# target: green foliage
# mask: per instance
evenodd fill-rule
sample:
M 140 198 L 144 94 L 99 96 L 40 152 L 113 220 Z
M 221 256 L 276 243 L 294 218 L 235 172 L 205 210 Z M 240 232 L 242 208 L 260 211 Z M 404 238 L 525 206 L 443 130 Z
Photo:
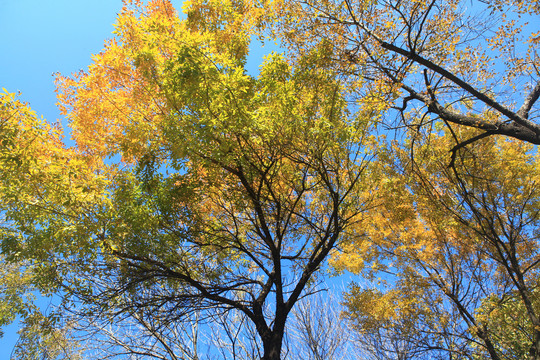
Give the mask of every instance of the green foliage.
M 1 257 L 0 278 L 0 327 L 7 325 L 14 321 L 17 316 L 25 317 L 34 310 L 33 303 L 34 297 L 31 292 L 34 288 L 32 284 L 32 276 L 31 271 L 21 263 L 9 263 L 5 261 L 4 257 Z
M 372 282 L 366 287 L 352 284 L 344 298 L 345 314 L 375 357 L 462 358 L 540 358 L 540 320 L 538 293 L 540 177 L 536 150 L 524 142 L 495 138 L 496 134 L 540 144 L 536 107 L 540 86 L 524 86 L 528 93 L 519 109 L 503 93 L 495 94 L 499 86 L 514 90 L 513 80 L 538 76 L 537 35 L 530 33 L 522 54 L 514 56 L 523 27 L 505 17 L 506 10 L 530 16 L 539 12 L 533 5 L 500 1 L 486 3 L 485 11 L 501 14 L 504 26 L 494 28 L 488 41 L 494 54 L 498 53 L 510 70 L 500 76 L 487 65 L 500 60 L 477 45 L 477 34 L 491 25 L 484 17 L 465 14 L 459 1 L 312 2 L 195 0 L 184 3 L 185 19 L 180 18 L 168 1 L 126 0 L 115 25 L 115 33 L 85 72 L 57 78 L 59 105 L 69 121 L 77 146 L 66 148 L 59 128 L 39 118 L 27 105 L 5 90 L 0 95 L 0 195 L 2 267 L 0 310 L 0 327 L 22 314 L 25 324 L 17 357 L 79 357 L 79 348 L 69 343 L 79 324 L 41 316 L 32 305 L 32 291 L 61 294 L 65 308 L 105 326 L 118 320 L 144 327 L 162 353 L 175 354 L 167 344 L 174 340 L 176 325 L 202 316 L 206 320 L 234 317 L 248 323 L 236 336 L 254 337 L 254 348 L 242 351 L 262 354 L 264 360 L 280 359 L 289 314 L 300 299 L 311 294 L 315 280 L 331 255 L 335 270 L 357 272 Z M 246 64 L 252 39 L 278 34 L 288 52 L 267 54 L 257 77 L 247 73 Z M 390 142 L 376 132 L 380 122 L 395 115 L 410 126 L 403 139 Z M 107 356 L 121 348 L 137 351 L 114 337 Z
M 83 359 L 81 352 L 81 347 L 73 338 L 69 331 L 71 330 L 69 325 L 59 328 L 58 323 L 54 317 L 44 317 L 40 312 L 35 312 L 23 320 L 23 326 L 19 332 L 20 337 L 12 353 L 12 358 L 24 360 L 36 360 L 41 359 L 56 360 L 65 359 L 74 360 Z
M 45 154 L 26 158 L 5 180 L 27 178 L 28 187 L 20 189 L 25 198 L 18 198 L 4 208 L 14 227 L 22 227 L 16 238 L 4 239 L 4 252 L 13 257 L 17 253 L 36 267 L 40 289 L 61 293 L 66 307 L 81 313 L 104 313 L 104 322 L 124 317 L 167 325 L 200 312 L 207 316 L 226 311 L 240 312 L 254 325 L 265 359 L 279 359 L 288 315 L 298 300 L 308 294 L 319 269 L 359 217 L 370 199 L 368 181 L 364 181 L 367 149 L 375 140 L 365 136 L 370 126 L 370 119 L 357 120 L 346 101 L 347 91 L 331 71 L 319 66 L 328 55 L 316 49 L 295 65 L 279 54 L 268 54 L 257 78 L 249 75 L 244 67 L 250 36 L 247 28 L 231 30 L 242 17 L 235 8 L 215 3 L 215 25 L 193 16 L 181 22 L 167 2 L 127 3 L 116 24 L 116 35 L 85 73 L 58 79 L 60 103 L 69 118 L 77 148 L 65 149 L 58 133 L 44 126 L 36 130 L 44 141 L 28 143 Z M 47 334 L 30 325 L 28 341 L 49 342 Z M 123 162 L 106 166 L 107 158 L 120 154 Z M 24 112 L 19 120 L 36 125 L 37 119 Z

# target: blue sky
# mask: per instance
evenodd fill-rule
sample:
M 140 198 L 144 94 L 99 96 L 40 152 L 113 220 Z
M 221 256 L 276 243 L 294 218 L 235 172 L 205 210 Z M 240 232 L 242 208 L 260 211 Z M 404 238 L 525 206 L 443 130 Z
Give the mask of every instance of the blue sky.
M 0 0 L 0 82 L 0 86 L 11 92 L 21 91 L 23 100 L 28 101 L 33 109 L 39 114 L 52 121 L 60 117 L 55 105 L 56 101 L 52 73 L 59 72 L 66 74 L 83 69 L 90 64 L 90 54 L 99 52 L 103 45 L 103 41 L 111 35 L 116 14 L 122 7 L 121 0 L 53 0 L 49 1 L 29 0 Z

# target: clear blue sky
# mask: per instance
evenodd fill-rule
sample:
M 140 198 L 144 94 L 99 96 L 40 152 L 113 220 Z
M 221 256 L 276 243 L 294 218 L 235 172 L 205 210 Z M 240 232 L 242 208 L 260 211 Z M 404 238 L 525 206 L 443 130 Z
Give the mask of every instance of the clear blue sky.
M 67 74 L 84 69 L 91 63 L 91 55 L 99 52 L 103 47 L 104 40 L 111 37 L 116 16 L 122 6 L 122 0 L 0 0 L 0 86 L 11 92 L 21 91 L 21 99 L 29 103 L 32 109 L 50 121 L 62 120 L 55 105 L 56 99 L 54 91 L 53 74 L 57 72 Z M 0 360 L 8 360 L 12 349 L 17 339 L 18 323 L 5 328 L 5 335 L 0 340 Z M 252 50 L 250 71 L 255 70 L 260 63 L 262 54 L 270 51 L 275 46 L 269 46 L 263 51 L 258 47 Z M 179 9 L 183 0 L 177 0 L 172 3 Z
M 52 121 L 60 117 L 55 105 L 56 101 L 52 73 L 59 72 L 66 74 L 86 68 L 90 63 L 90 55 L 101 50 L 105 39 L 111 36 L 116 15 L 122 7 L 121 0 L 0 0 L 0 86 L 11 92 L 21 91 L 23 100 L 28 101 L 33 109 L 39 114 Z

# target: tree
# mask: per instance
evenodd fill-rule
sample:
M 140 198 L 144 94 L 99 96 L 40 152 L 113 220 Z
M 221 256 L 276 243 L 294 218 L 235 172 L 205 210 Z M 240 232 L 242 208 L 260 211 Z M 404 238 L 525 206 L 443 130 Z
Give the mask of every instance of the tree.
M 34 359 L 44 357 L 52 359 L 61 358 L 77 359 L 78 350 L 76 343 L 67 340 L 70 328 L 61 324 L 55 312 L 51 311 L 44 314 L 35 303 L 37 293 L 48 296 L 54 292 L 51 281 L 51 276 L 39 262 L 33 263 L 29 258 L 42 256 L 52 244 L 42 244 L 38 228 L 45 218 L 40 215 L 44 203 L 67 203 L 69 199 L 81 194 L 76 191 L 64 191 L 77 187 L 81 181 L 69 179 L 75 171 L 79 171 L 80 177 L 84 177 L 82 160 L 61 145 L 59 128 L 36 116 L 27 104 L 19 100 L 17 95 L 3 90 L 0 96 L 0 179 L 0 192 L 3 200 L 0 206 L 2 219 L 0 233 L 2 255 L 0 255 L 0 326 L 7 325 L 19 317 L 22 327 L 19 331 L 20 338 L 10 356 L 19 359 Z M 34 230 L 34 243 L 27 247 L 22 245 L 19 240 Z M 54 218 L 48 217 L 51 222 Z
M 4 326 L 14 321 L 17 315 L 23 315 L 29 313 L 32 307 L 32 295 L 27 292 L 27 286 L 31 288 L 28 271 L 25 273 L 23 264 L 11 263 L 7 263 L 1 257 L 2 265 L 0 272 L 0 326 Z M 4 334 L 0 331 L 0 337 Z
M 73 330 L 71 324 L 67 323 L 60 325 L 58 319 L 50 314 L 46 316 L 36 310 L 32 315 L 24 317 L 23 326 L 19 331 L 19 338 L 11 354 L 12 359 L 30 360 L 41 359 L 63 359 L 74 360 L 83 359 L 82 355 L 82 348 L 81 344 L 74 340 Z
M 357 271 L 370 262 L 376 275 L 394 268 L 396 277 L 384 276 L 389 288 L 363 289 L 353 286 L 347 299 L 352 316 L 364 331 L 370 331 L 377 346 L 387 344 L 396 357 L 419 356 L 426 350 L 429 356 L 478 356 L 523 358 L 525 347 L 530 358 L 537 358 L 540 347 L 538 342 L 536 298 L 537 240 L 535 159 L 530 156 L 531 148 L 502 140 L 480 141 L 500 135 L 539 145 L 537 100 L 540 95 L 537 29 L 527 24 L 540 10 L 537 1 L 525 2 L 490 1 L 474 2 L 454 1 L 404 2 L 399 1 L 297 1 L 277 2 L 270 6 L 279 19 L 276 23 L 260 21 L 260 29 L 280 35 L 291 51 L 299 56 L 315 46 L 326 46 L 333 55 L 333 68 L 347 79 L 349 88 L 355 90 L 361 112 L 380 117 L 383 124 L 393 128 L 403 124 L 408 127 L 407 140 L 393 148 L 379 167 L 390 170 L 379 178 L 380 208 L 372 213 L 363 237 L 359 235 L 340 256 L 342 267 Z M 513 329 L 522 343 L 516 347 L 515 339 L 504 341 L 502 333 Z M 522 172 L 507 168 L 513 162 Z
M 81 345 L 84 359 L 121 359 L 127 357 L 141 359 L 147 358 L 152 359 L 195 360 L 216 358 L 210 356 L 210 348 L 205 338 L 198 338 L 205 333 L 199 330 L 200 324 L 196 316 L 183 318 L 182 320 L 165 324 L 159 322 L 159 318 L 155 318 L 141 311 L 137 313 L 133 312 L 120 314 L 116 313 L 117 308 L 110 308 L 101 313 L 81 312 L 76 313 L 70 312 L 71 318 L 66 316 L 72 325 L 72 330 L 70 334 L 70 340 L 74 340 Z
M 365 233 L 345 246 L 337 265 L 347 268 L 363 266 L 367 273 L 384 275 L 378 288 L 364 289 L 353 285 L 346 298 L 349 316 L 362 333 L 381 334 L 383 339 L 399 339 L 404 349 L 433 358 L 483 358 L 498 359 L 539 358 L 538 297 L 539 246 L 538 235 L 539 220 L 538 157 L 527 143 L 504 138 L 479 140 L 458 152 L 453 166 L 448 167 L 448 152 L 454 145 L 454 140 L 441 125 L 441 131 L 425 138 L 419 133 L 412 134 L 409 144 L 396 144 L 383 155 L 379 164 L 379 205 L 366 216 Z M 463 128 L 457 135 L 459 139 L 474 137 L 479 132 Z
M 314 49 L 293 66 L 278 54 L 268 55 L 257 78 L 247 74 L 245 67 L 252 24 L 234 3 L 211 2 L 186 6 L 187 20 L 181 20 L 168 1 L 127 1 L 116 22 L 115 38 L 109 41 L 86 72 L 57 78 L 59 100 L 69 119 L 77 147 L 69 150 L 55 139 L 55 150 L 42 158 L 25 158 L 13 166 L 14 178 L 27 180 L 24 197 L 15 197 L 2 205 L 16 228 L 24 225 L 24 230 L 4 241 L 6 254 L 20 253 L 40 266 L 38 272 L 63 295 L 66 307 L 81 314 L 102 314 L 108 322 L 126 316 L 165 332 L 195 313 L 210 322 L 215 313 L 240 313 L 254 326 L 262 350 L 262 359 L 280 359 L 287 320 L 296 303 L 309 294 L 326 259 L 360 218 L 370 199 L 366 165 L 374 137 L 366 137 L 372 119 L 354 115 L 345 100 L 346 91 L 327 64 L 328 53 L 324 47 Z M 163 352 L 163 358 L 175 358 L 178 354 Z M 113 164 L 116 155 L 121 155 L 122 163 Z
M 303 299 L 293 311 L 294 316 L 291 320 L 290 345 L 292 357 L 301 360 L 325 360 L 327 359 L 338 360 L 361 359 L 359 350 L 354 347 L 353 337 L 348 323 L 342 314 L 345 309 L 341 304 L 337 294 L 330 292 L 321 292 L 304 299 Z
M 414 1 L 389 0 L 379 1 L 292 1 L 267 3 L 279 20 L 273 23 L 261 21 L 263 29 L 269 28 L 297 53 L 302 53 L 314 45 L 323 41 L 332 48 L 334 67 L 350 79 L 360 102 L 367 112 L 384 112 L 390 126 L 395 126 L 395 109 L 407 126 L 422 126 L 430 123 L 432 119 L 441 119 L 448 127 L 467 126 L 482 130 L 469 139 L 463 139 L 454 150 L 482 138 L 499 134 L 540 145 L 540 126 L 538 122 L 537 101 L 540 95 L 539 58 L 538 50 L 539 34 L 534 24 L 540 11 L 539 1 L 520 2 L 500 0 L 478 1 L 450 1 L 446 0 Z

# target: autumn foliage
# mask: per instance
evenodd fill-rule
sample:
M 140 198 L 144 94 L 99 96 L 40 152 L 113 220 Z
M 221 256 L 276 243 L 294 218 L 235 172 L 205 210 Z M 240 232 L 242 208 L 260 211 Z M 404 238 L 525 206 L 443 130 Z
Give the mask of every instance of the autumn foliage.
M 69 356 L 120 356 L 125 353 L 174 359 L 201 359 L 197 331 L 219 325 L 212 349 L 229 358 L 289 359 L 288 339 L 305 339 L 311 358 L 321 358 L 303 302 L 322 288 L 328 274 L 355 274 L 356 279 L 342 295 L 342 322 L 355 334 L 356 358 L 399 359 L 412 358 L 503 359 L 540 358 L 540 318 L 538 284 L 539 169 L 535 144 L 540 144 L 537 104 L 540 93 L 538 66 L 538 31 L 530 25 L 540 8 L 536 2 L 388 1 L 185 1 L 180 15 L 169 1 L 125 1 L 112 37 L 84 72 L 56 75 L 59 106 L 68 121 L 75 147 L 65 146 L 61 128 L 37 117 L 27 104 L 5 90 L 0 96 L 0 176 L 2 261 L 6 264 L 0 308 L 0 326 L 12 320 L 9 310 L 35 318 L 17 352 L 61 351 L 51 343 L 51 334 L 97 346 L 92 350 L 74 346 Z M 38 316 L 24 290 L 60 295 L 62 300 L 51 319 Z M 280 51 L 267 54 L 256 75 L 247 71 L 247 64 L 254 41 L 280 41 Z M 302 317 L 304 334 L 290 337 L 289 323 Z

